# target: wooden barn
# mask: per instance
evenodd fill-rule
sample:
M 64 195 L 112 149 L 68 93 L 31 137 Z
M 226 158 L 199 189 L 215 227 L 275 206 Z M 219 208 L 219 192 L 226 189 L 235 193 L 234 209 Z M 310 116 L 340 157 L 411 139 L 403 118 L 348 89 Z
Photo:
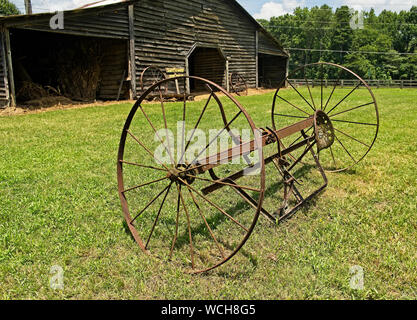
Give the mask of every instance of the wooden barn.
M 287 73 L 288 55 L 276 39 L 269 34 L 257 21 L 234 0 L 136 0 L 101 6 L 54 13 L 1 17 L 0 62 L 0 105 L 5 107 L 30 98 L 33 93 L 41 94 L 61 95 L 79 101 L 135 98 L 141 94 L 140 75 L 146 67 L 153 65 L 168 73 L 172 70 L 185 74 L 207 78 L 229 89 L 229 75 L 237 72 L 245 78 L 249 87 L 276 86 Z M 197 89 L 188 84 L 189 93 Z

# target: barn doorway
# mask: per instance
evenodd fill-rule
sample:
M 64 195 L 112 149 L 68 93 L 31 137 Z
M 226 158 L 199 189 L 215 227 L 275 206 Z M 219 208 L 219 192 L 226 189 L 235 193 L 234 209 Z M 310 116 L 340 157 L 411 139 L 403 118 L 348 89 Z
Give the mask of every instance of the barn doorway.
M 202 47 L 196 47 L 191 53 L 188 58 L 189 75 L 204 78 L 213 82 L 225 88 L 227 83 L 226 70 L 227 63 L 226 62 L 226 58 L 220 48 L 216 48 Z M 206 92 L 208 88 L 201 87 L 201 84 L 191 80 L 190 83 L 190 93 Z
M 258 57 L 259 69 L 259 83 L 261 87 L 266 88 L 276 88 L 282 83 L 286 76 L 287 68 L 287 57 L 277 56 L 279 55 L 262 54 L 260 53 Z
M 52 104 L 71 102 L 91 102 L 97 100 L 112 100 L 128 98 L 129 94 L 129 85 L 126 80 L 128 73 L 127 41 L 123 40 L 80 36 L 19 29 L 12 29 L 11 34 L 11 41 L 13 66 L 16 91 L 16 97 L 18 104 L 36 107 L 38 104 L 45 106 Z

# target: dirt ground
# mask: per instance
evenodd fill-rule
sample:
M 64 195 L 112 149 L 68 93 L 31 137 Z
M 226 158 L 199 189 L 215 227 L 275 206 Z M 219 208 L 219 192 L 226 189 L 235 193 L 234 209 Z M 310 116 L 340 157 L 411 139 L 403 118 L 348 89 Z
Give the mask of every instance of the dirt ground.
M 21 107 L 19 106 L 15 107 L 11 107 L 0 110 L 0 116 L 10 116 L 21 115 L 34 114 L 57 110 L 78 109 L 91 107 L 96 106 L 102 106 L 122 104 L 134 104 L 136 100 L 125 100 L 121 101 L 98 101 L 93 103 L 79 104 L 66 104 L 64 105 L 60 104 L 45 108 L 46 107 L 42 107 L 35 109 L 29 109 L 25 107 Z M 265 94 L 266 93 L 274 92 L 274 89 L 249 89 L 248 94 L 249 96 Z M 205 99 L 210 95 L 206 94 L 204 95 L 200 95 L 195 97 L 194 101 L 200 101 Z M 231 95 L 236 96 L 235 93 Z M 218 95 L 221 96 L 221 94 Z

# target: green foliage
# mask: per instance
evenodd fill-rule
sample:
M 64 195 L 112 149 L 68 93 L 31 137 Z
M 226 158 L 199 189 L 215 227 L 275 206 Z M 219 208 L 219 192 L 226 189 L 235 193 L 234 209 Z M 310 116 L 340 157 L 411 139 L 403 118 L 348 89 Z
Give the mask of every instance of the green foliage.
M 306 8 L 298 8 L 291 14 L 258 21 L 288 48 L 314 49 L 312 51 L 294 50 L 289 50 L 291 54 L 291 70 L 297 66 L 319 61 L 332 62 L 345 65 L 366 79 L 417 79 L 417 58 L 415 54 L 417 50 L 417 6 L 413 6 L 409 11 L 402 11 L 398 13 L 384 10 L 378 16 L 373 9 L 364 13 L 364 28 L 352 29 L 350 25 L 353 14 L 347 6 L 343 6 L 334 10 L 326 4 L 320 7 Z M 331 78 L 337 76 L 329 74 L 325 76 Z
M 16 5 L 12 3 L 8 0 L 0 0 L 0 16 L 16 15 L 20 14 L 20 12 L 16 6 Z

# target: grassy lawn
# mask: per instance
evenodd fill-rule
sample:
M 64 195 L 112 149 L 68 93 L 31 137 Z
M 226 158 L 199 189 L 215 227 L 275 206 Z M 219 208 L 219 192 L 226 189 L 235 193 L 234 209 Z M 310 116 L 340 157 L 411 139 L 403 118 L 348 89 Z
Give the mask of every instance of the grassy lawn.
M 376 144 L 365 160 L 349 172 L 328 174 L 329 186 L 311 205 L 283 224 L 275 227 L 262 217 L 241 254 L 217 270 L 201 275 L 187 274 L 179 264 L 165 263 L 144 255 L 126 230 L 117 190 L 116 161 L 120 135 L 131 105 L 119 105 L 55 111 L 22 116 L 0 117 L 0 298 L 5 299 L 292 299 L 417 299 L 417 146 L 416 139 L 417 117 L 417 90 L 375 89 L 381 120 L 380 133 Z M 239 98 L 258 127 L 270 125 L 272 93 L 263 95 Z M 62 266 L 64 274 L 64 290 L 54 290 L 50 288 L 51 268 L 55 265 Z M 352 266 L 361 266 L 364 271 L 364 290 L 355 290 L 350 287 Z M 356 105 L 367 102 L 365 90 L 361 90 L 358 100 Z M 140 175 L 138 183 L 153 179 Z M 213 124 L 221 125 L 221 119 L 213 118 Z M 153 110 L 150 117 L 156 117 L 160 111 Z M 271 197 L 264 200 L 269 206 Z M 202 103 L 194 102 L 196 109 Z M 139 127 L 147 125 L 143 120 Z

